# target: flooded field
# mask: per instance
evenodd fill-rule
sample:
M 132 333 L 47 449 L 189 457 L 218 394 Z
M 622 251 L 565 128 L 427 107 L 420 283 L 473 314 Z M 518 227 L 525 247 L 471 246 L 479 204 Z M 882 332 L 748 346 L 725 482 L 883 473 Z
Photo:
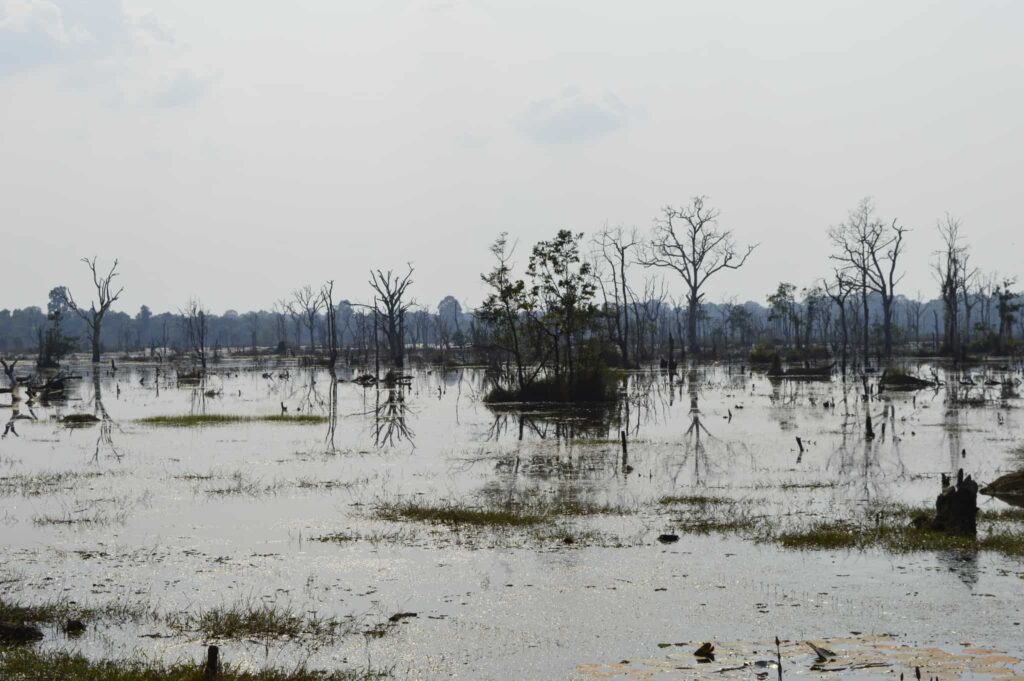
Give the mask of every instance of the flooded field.
M 415 679 L 766 678 L 779 658 L 789 673 L 891 678 L 915 671 L 943 678 L 1011 678 L 1024 672 L 1024 511 L 981 496 L 977 549 L 953 540 L 937 547 L 911 529 L 914 513 L 933 506 L 942 475 L 962 469 L 983 483 L 1024 464 L 1024 421 L 1016 371 L 983 366 L 945 381 L 942 387 L 861 397 L 860 380 L 779 380 L 735 366 L 699 365 L 673 380 L 656 370 L 631 374 L 620 406 L 584 410 L 491 408 L 481 401 L 485 373 L 473 368 L 417 367 L 407 387 L 361 387 L 344 371 L 337 382 L 325 370 L 242 362 L 218 365 L 202 382 L 181 381 L 173 369 L 152 366 L 80 367 L 70 400 L 50 405 L 8 402 L 0 459 L 0 594 L 3 607 L 34 607 L 51 613 L 41 649 L 78 651 L 92 659 L 203 660 L 207 643 L 218 643 L 224 659 L 242 669 L 343 669 Z M 718 645 L 719 659 L 699 664 L 692 652 L 706 640 Z M 836 651 L 832 666 L 818 664 L 807 639 Z M 911 364 L 909 372 L 930 378 L 932 366 Z M 872 416 L 876 438 L 864 438 L 865 414 Z M 86 623 L 82 633 L 66 631 L 68 618 Z M 99 421 L 71 424 L 74 414 L 94 414 Z

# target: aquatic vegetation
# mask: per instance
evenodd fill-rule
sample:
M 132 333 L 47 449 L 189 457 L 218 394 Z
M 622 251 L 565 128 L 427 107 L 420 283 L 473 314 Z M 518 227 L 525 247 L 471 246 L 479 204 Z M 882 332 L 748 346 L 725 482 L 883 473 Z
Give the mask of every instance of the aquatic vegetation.
M 664 505 L 706 506 L 734 504 L 736 500 L 727 497 L 695 494 L 696 495 L 680 495 L 664 496 L 659 499 L 658 503 Z
M 400 519 L 454 525 L 495 526 L 510 526 L 517 527 L 537 525 L 547 521 L 548 517 L 542 514 L 516 509 L 484 509 L 462 506 L 452 503 L 429 504 L 403 503 L 402 504 L 381 506 L 378 510 L 379 517 L 396 521 Z
M 31 679 L 35 681 L 95 681 L 99 679 L 106 681 L 201 681 L 206 678 L 201 664 L 179 664 L 166 665 L 135 660 L 114 660 L 92 661 L 80 655 L 63 651 L 41 651 L 32 647 L 0 648 L 0 677 L 7 679 Z M 367 681 L 390 678 L 390 672 L 381 670 L 363 669 L 322 671 L 303 670 L 281 670 L 243 671 L 225 662 L 216 677 L 225 681 Z
M 311 414 L 298 414 L 294 415 L 282 414 L 254 416 L 221 414 L 187 414 L 189 415 L 153 416 L 141 418 L 137 422 L 145 425 L 163 427 L 194 427 L 244 423 L 268 423 L 298 425 L 324 424 L 328 422 L 328 417 Z
M 168 616 L 168 623 L 172 629 L 180 631 L 195 631 L 210 639 L 244 639 L 248 638 L 279 639 L 310 638 L 331 640 L 336 637 L 352 633 L 355 629 L 354 621 L 342 621 L 335 618 L 322 618 L 313 613 L 297 610 L 293 606 L 252 600 L 248 600 L 225 606 L 215 607 L 195 614 L 185 613 Z
M 96 471 L 42 471 L 30 473 L 5 476 L 0 476 L 0 495 L 11 494 L 18 494 L 24 497 L 39 496 L 72 489 L 80 482 L 101 477 L 106 474 L 113 474 Z
M 768 539 L 786 548 L 812 550 L 880 548 L 893 553 L 904 553 L 928 551 L 991 551 L 1013 557 L 1024 556 L 1024 532 L 991 531 L 981 535 L 976 539 L 950 535 L 910 525 L 890 525 L 882 524 L 875 527 L 860 526 L 842 522 L 820 522 L 805 528 L 784 531 L 776 535 L 769 535 Z

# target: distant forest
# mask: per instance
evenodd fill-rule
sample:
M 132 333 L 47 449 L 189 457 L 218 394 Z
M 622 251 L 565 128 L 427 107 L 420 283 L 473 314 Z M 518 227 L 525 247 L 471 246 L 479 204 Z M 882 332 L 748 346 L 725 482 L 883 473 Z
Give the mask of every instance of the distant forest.
M 774 353 L 792 359 L 839 359 L 866 364 L 897 354 L 964 356 L 1014 353 L 1024 332 L 1015 280 L 974 267 L 958 221 L 947 216 L 929 236 L 936 245 L 933 295 L 912 297 L 900 289 L 902 257 L 909 232 L 896 221 L 879 219 L 869 199 L 862 202 L 842 224 L 828 231 L 835 250 L 819 280 L 804 283 L 776 282 L 765 293 L 764 301 L 705 300 L 706 283 L 714 276 L 718 290 L 727 286 L 725 274 L 757 256 L 756 245 L 737 247 L 732 232 L 719 226 L 719 212 L 699 196 L 684 206 L 666 209 L 649 235 L 627 228 L 607 228 L 590 236 L 563 230 L 527 250 L 502 234 L 491 248 L 492 268 L 480 274 L 488 289 L 480 307 L 467 311 L 452 294 L 433 304 L 416 300 L 412 265 L 400 272 L 370 270 L 366 290 L 347 292 L 357 303 L 336 299 L 333 282 L 298 287 L 264 310 L 211 314 L 197 299 L 184 302 L 179 310 L 155 313 L 145 305 L 133 314 L 116 308 L 122 285 L 115 259 L 103 265 L 95 258 L 82 260 L 92 273 L 95 290 L 73 292 L 58 284 L 50 291 L 46 306 L 0 311 L 0 351 L 6 356 L 34 357 L 40 366 L 55 366 L 72 352 L 113 353 L 161 360 L 171 355 L 203 364 L 226 353 L 328 356 L 352 362 L 370 361 L 376 349 L 397 367 L 410 352 L 429 360 L 447 360 L 453 350 L 508 367 L 530 364 L 570 373 L 584 355 L 607 366 L 629 366 L 686 355 L 759 359 Z

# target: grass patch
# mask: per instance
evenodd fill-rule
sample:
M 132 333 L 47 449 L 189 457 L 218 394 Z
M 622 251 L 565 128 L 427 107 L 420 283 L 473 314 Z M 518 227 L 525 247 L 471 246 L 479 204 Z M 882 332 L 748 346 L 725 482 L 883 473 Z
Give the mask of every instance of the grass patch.
M 530 527 L 552 522 L 563 517 L 576 517 L 602 515 L 626 515 L 633 510 L 609 504 L 590 502 L 566 495 L 553 498 L 531 494 L 521 495 L 516 502 L 508 503 L 496 501 L 479 505 L 472 505 L 455 502 L 426 503 L 408 502 L 380 505 L 377 509 L 377 516 L 386 520 L 408 520 L 450 525 L 465 525 L 483 527 Z
M 665 505 L 706 506 L 737 504 L 737 502 L 731 498 L 718 496 L 704 495 L 671 495 L 660 497 L 658 504 Z
M 978 516 L 979 520 L 1002 522 L 1024 522 L 1024 508 L 1001 508 L 999 509 L 979 509 Z
M 45 495 L 71 489 L 80 481 L 102 477 L 103 473 L 95 471 L 78 472 L 74 471 L 50 472 L 44 471 L 30 474 L 21 474 L 9 476 L 0 476 L 0 495 L 7 495 L 18 494 L 24 497 Z
M 890 526 L 866 527 L 843 523 L 833 523 L 821 522 L 802 529 L 783 532 L 773 537 L 782 547 L 803 550 L 823 550 L 880 548 L 893 553 L 906 553 L 928 551 L 991 551 L 1012 557 L 1024 556 L 1024 533 L 1014 532 L 992 531 L 976 539 L 952 536 L 911 526 Z
M 353 630 L 351 624 L 334 618 L 321 618 L 312 613 L 295 611 L 291 606 L 254 602 L 244 602 L 222 607 L 216 607 L 193 616 L 188 614 L 169 617 L 168 624 L 174 629 L 181 631 L 196 631 L 211 639 L 232 640 L 252 638 L 263 639 L 285 639 L 308 638 L 332 640 Z
M 83 606 L 63 599 L 59 599 L 33 604 L 26 604 L 8 601 L 0 597 L 0 621 L 23 623 L 62 625 L 72 619 L 87 621 L 106 619 L 120 622 L 153 618 L 153 613 L 143 605 L 119 601 L 114 601 L 98 607 Z
M 168 666 L 159 664 L 125 660 L 90 661 L 80 655 L 59 651 L 42 652 L 34 648 L 19 647 L 15 648 L 0 648 L 0 678 L 42 681 L 180 681 L 200 681 L 206 678 L 201 665 L 176 664 Z M 226 681 L 366 681 L 389 678 L 390 673 L 374 670 L 335 670 L 330 672 L 269 670 L 246 672 L 234 669 L 230 664 L 224 664 L 217 678 Z
M 327 417 L 318 415 L 308 414 L 285 415 L 287 414 L 253 416 L 218 414 L 202 414 L 198 415 L 170 415 L 145 417 L 136 422 L 146 425 L 158 427 L 197 427 L 244 423 L 277 423 L 293 425 L 306 425 L 327 423 Z
M 521 510 L 480 509 L 453 504 L 425 505 L 409 503 L 381 507 L 377 510 L 380 517 L 390 520 L 405 520 L 454 525 L 490 526 L 495 527 L 520 527 L 537 525 L 545 522 L 548 518 L 544 515 Z

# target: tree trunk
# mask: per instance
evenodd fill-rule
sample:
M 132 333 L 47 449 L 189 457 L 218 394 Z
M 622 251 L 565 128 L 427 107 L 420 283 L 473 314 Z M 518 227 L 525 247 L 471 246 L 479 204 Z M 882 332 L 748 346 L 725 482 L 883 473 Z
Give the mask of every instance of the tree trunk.
M 100 326 L 98 323 L 93 326 L 92 330 L 91 339 L 92 361 L 94 363 L 100 362 Z
M 694 354 L 699 352 L 699 348 L 697 332 L 697 309 L 699 302 L 699 297 L 696 289 L 691 289 L 688 302 L 689 307 L 687 323 L 687 329 L 689 352 Z

